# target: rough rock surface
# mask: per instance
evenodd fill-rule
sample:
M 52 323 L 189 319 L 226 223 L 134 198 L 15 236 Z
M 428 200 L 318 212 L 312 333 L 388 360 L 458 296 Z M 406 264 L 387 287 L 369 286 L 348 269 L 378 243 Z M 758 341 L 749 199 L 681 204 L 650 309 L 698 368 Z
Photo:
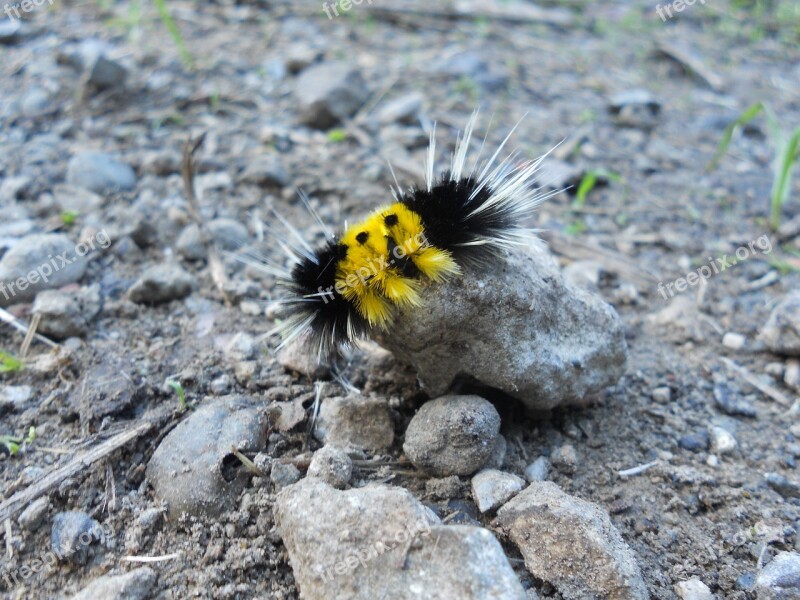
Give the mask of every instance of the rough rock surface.
M 100 286 L 95 284 L 91 286 L 72 291 L 46 290 L 38 294 L 35 301 L 31 312 L 41 316 L 38 328 L 39 332 L 57 340 L 63 340 L 69 337 L 82 335 L 86 333 L 90 322 L 101 310 Z
M 259 450 L 266 445 L 267 418 L 255 402 L 243 396 L 232 396 L 217 399 L 201 406 L 167 435 L 156 450 L 147 467 L 147 477 L 159 498 L 167 501 L 171 517 L 178 517 L 184 512 L 195 514 L 216 515 L 235 499 L 245 484 L 248 474 L 239 461 L 231 452 L 231 445 L 244 452 Z
M 66 560 L 79 565 L 85 565 L 89 557 L 89 546 L 103 539 L 103 530 L 99 523 L 83 512 L 77 511 L 66 511 L 58 514 L 54 517 L 50 535 L 51 548 L 54 554 L 62 560 Z
M 534 482 L 498 511 L 497 522 L 521 551 L 527 568 L 534 576 L 550 583 L 568 600 L 602 599 L 619 600 L 645 600 L 649 597 L 634 555 L 610 520 L 607 513 L 594 504 L 568 495 L 552 482 Z
M 302 598 L 309 600 L 336 598 L 340 600 L 387 598 L 398 599 L 449 599 L 474 600 L 492 598 L 523 600 L 525 595 L 498 542 L 490 532 L 482 528 L 465 526 L 441 526 L 437 517 L 404 489 L 383 485 L 371 485 L 358 489 L 338 491 L 317 479 L 307 478 L 281 492 L 277 497 L 275 512 L 277 530 L 284 541 Z
M 800 555 L 796 552 L 781 552 L 768 564 L 761 571 L 756 579 L 754 589 L 757 595 L 758 600 L 795 600 L 800 597 Z
M 308 68 L 299 76 L 296 87 L 296 96 L 299 106 L 301 123 L 323 130 L 331 127 L 354 114 L 367 98 L 368 92 L 364 79 L 357 69 L 344 62 L 325 62 Z
M 525 480 L 515 475 L 492 469 L 486 469 L 476 474 L 471 481 L 473 497 L 481 513 L 495 509 L 518 493 L 526 484 Z
M 565 281 L 554 258 L 542 251 L 522 247 L 487 267 L 463 266 L 463 275 L 446 283 L 431 285 L 424 293 L 425 302 L 421 307 L 399 312 L 389 333 L 379 341 L 399 358 L 415 367 L 422 387 L 432 396 L 444 394 L 457 377 L 470 377 L 519 399 L 532 409 L 548 409 L 561 404 L 580 401 L 586 396 L 616 383 L 624 371 L 627 353 L 624 332 L 614 309 L 597 296 Z
M 194 278 L 177 264 L 165 263 L 148 268 L 132 286 L 128 292 L 128 296 L 133 302 L 145 304 L 156 304 L 184 298 L 190 294 L 194 285 Z
M 783 354 L 793 356 L 800 356 L 800 291 L 794 291 L 786 296 L 772 311 L 761 333 L 761 338 L 770 350 L 778 354 Z
M 345 487 L 350 480 L 353 468 L 352 461 L 348 455 L 341 449 L 331 446 L 325 446 L 315 452 L 308 469 L 307 475 L 310 477 L 316 477 L 324 481 L 335 488 L 341 489 Z
M 403 448 L 407 456 L 416 467 L 438 477 L 453 475 L 470 475 L 482 467 L 492 455 L 500 426 L 500 417 L 493 405 L 479 396 L 460 396 L 452 395 L 438 398 L 425 403 L 413 417 L 407 428 Z
M 78 593 L 72 597 L 72 600 L 146 600 L 156 580 L 156 574 L 154 570 L 145 566 L 120 575 L 105 575 L 93 581 Z
M 372 452 L 384 450 L 392 445 L 394 437 L 393 424 L 389 407 L 385 400 L 378 398 L 367 398 L 360 396 L 349 396 L 347 397 L 328 398 L 322 401 L 314 433 L 317 438 L 324 443 L 344 448 L 351 447 L 359 448 Z

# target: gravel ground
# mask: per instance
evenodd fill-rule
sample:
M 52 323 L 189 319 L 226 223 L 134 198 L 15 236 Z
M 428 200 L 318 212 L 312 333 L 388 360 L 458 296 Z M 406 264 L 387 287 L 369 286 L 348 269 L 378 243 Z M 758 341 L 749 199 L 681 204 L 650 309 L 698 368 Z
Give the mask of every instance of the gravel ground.
M 317 540 L 328 553 L 307 549 L 314 532 L 353 519 L 351 534 L 367 536 L 389 522 L 367 501 L 362 516 L 347 511 L 369 497 L 438 535 L 443 547 L 393 548 L 411 581 L 429 549 L 437 569 L 419 598 L 464 584 L 460 597 L 629 598 L 800 598 L 800 477 L 796 469 L 800 451 L 800 298 L 800 189 L 795 181 L 777 233 L 769 227 L 769 202 L 776 137 L 762 114 L 736 135 L 717 169 L 707 169 L 728 124 L 756 101 L 767 102 L 785 136 L 800 123 L 800 12 L 793 2 L 717 2 L 657 5 L 646 2 L 568 2 L 541 5 L 485 2 L 361 2 L 329 18 L 321 2 L 168 3 L 186 46 L 182 53 L 151 2 L 57 2 L 0 21 L 0 282 L 0 307 L 45 337 L 23 345 L 24 334 L 0 322 L 0 434 L 16 437 L 0 455 L 1 589 L 2 598 L 299 598 L 360 597 L 350 586 L 411 593 L 383 556 L 339 579 L 315 579 L 313 558 L 341 552 L 352 538 Z M 480 106 L 478 129 L 495 146 L 519 120 L 513 143 L 523 155 L 535 157 L 555 146 L 546 174 L 554 187 L 575 186 L 550 198 L 534 218 L 568 279 L 602 297 L 619 315 L 628 345 L 627 369 L 617 384 L 577 405 L 532 412 L 511 396 L 463 382 L 454 392 L 468 397 L 477 420 L 448 418 L 447 428 L 470 422 L 493 450 L 439 458 L 458 462 L 427 472 L 404 433 L 427 399 L 413 369 L 371 343 L 353 355 L 345 373 L 360 397 L 299 355 L 274 353 L 274 278 L 231 257 L 243 243 L 261 257 L 282 257 L 270 229 L 273 206 L 312 240 L 323 234 L 296 196 L 301 187 L 327 223 L 352 222 L 389 197 L 390 163 L 404 186 L 420 179 L 429 130 L 436 121 L 442 165 L 472 111 Z M 543 504 L 567 528 L 542 541 L 572 566 L 542 560 L 524 537 L 528 512 Z M 180 171 L 185 143 L 205 134 L 195 156 L 198 211 L 187 200 Z M 575 193 L 588 174 L 599 182 L 581 201 Z M 590 578 L 585 570 L 607 559 L 612 570 Z M 704 284 L 688 274 L 715 267 Z M 471 479 L 479 464 L 496 469 Z M 312 427 L 315 399 L 323 405 Z

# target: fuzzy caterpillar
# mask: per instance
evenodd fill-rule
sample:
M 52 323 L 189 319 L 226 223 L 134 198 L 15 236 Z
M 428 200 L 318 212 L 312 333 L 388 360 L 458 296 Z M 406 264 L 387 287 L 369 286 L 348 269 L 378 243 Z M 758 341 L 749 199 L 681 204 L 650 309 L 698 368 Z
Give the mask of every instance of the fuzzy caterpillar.
M 426 164 L 425 188 L 412 187 L 405 192 L 392 188 L 394 203 L 378 208 L 362 221 L 348 227 L 339 235 L 330 235 L 322 246 L 312 249 L 297 231 L 276 214 L 300 245 L 289 248 L 285 242 L 281 245 L 296 259 L 290 273 L 281 275 L 281 283 L 289 290 L 284 302 L 292 308 L 287 318 L 275 328 L 285 344 L 307 333 L 320 359 L 334 354 L 342 347 L 368 337 L 376 328 L 387 329 L 396 310 L 423 305 L 427 279 L 434 284 L 461 275 L 461 265 L 468 261 L 482 262 L 500 250 L 516 244 L 537 243 L 536 230 L 525 227 L 523 222 L 542 201 L 558 191 L 545 193 L 535 184 L 535 176 L 545 156 L 518 164 L 515 152 L 497 160 L 516 126 L 489 159 L 479 164 L 480 151 L 470 172 L 465 173 L 465 162 L 478 112 L 470 118 L 463 136 L 457 142 L 449 170 L 434 179 L 435 127 L 431 135 Z

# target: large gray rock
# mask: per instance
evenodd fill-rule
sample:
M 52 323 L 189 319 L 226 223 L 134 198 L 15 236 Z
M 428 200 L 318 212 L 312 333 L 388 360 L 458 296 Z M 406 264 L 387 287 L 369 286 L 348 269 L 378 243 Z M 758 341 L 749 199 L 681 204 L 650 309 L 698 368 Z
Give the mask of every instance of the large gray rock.
M 76 255 L 76 244 L 63 234 L 36 234 L 25 237 L 6 253 L 0 261 L 0 308 L 14 304 L 31 302 L 41 290 L 58 288 L 79 281 L 87 270 L 87 258 Z
M 128 296 L 131 301 L 144 304 L 158 304 L 184 298 L 191 294 L 196 280 L 178 264 L 166 263 L 153 266 L 145 270 L 140 277 L 131 287 L 128 292 Z
M 754 589 L 757 595 L 758 600 L 795 600 L 800 598 L 800 555 L 796 552 L 780 552 L 774 559 L 761 570 L 756 579 Z
M 784 299 L 774 308 L 761 332 L 761 338 L 769 349 L 774 353 L 800 357 L 800 291 L 795 291 L 786 295 Z
M 408 426 L 403 447 L 405 453 L 416 467 L 438 477 L 454 475 L 470 475 L 485 465 L 493 453 L 500 426 L 500 417 L 493 405 L 486 400 L 477 396 L 460 396 L 452 395 L 435 399 L 424 404 L 414 416 Z
M 560 404 L 580 401 L 586 396 L 616 383 L 624 371 L 627 354 L 623 328 L 614 309 L 597 296 L 565 282 L 552 255 L 530 248 L 518 248 L 488 266 L 462 265 L 463 275 L 446 283 L 429 285 L 423 295 L 426 301 L 418 308 L 399 311 L 389 333 L 379 336 L 379 341 L 399 358 L 415 367 L 422 387 L 433 397 L 445 393 L 457 377 L 468 376 L 519 399 L 532 409 L 549 409 Z
M 369 485 L 363 488 L 339 491 L 315 478 L 308 478 L 284 490 L 278 495 L 275 507 L 276 527 L 284 542 L 301 596 L 306 600 L 372 600 L 376 598 L 451 600 L 481 600 L 491 598 L 523 600 L 525 595 L 498 542 L 489 531 L 478 527 L 440 525 L 437 517 L 404 489 L 383 485 Z
M 146 600 L 151 597 L 150 592 L 156 581 L 156 572 L 149 567 L 145 566 L 120 575 L 104 575 L 93 581 L 89 585 L 73 596 L 71 600 Z
M 146 474 L 158 497 L 168 502 L 170 517 L 178 517 L 183 513 L 214 516 L 232 505 L 248 479 L 248 473 L 231 451 L 232 445 L 244 452 L 262 450 L 266 445 L 267 418 L 264 411 L 253 401 L 244 397 L 232 396 L 218 399 L 203 405 L 175 427 L 161 443 L 154 453 L 148 465 Z
M 89 325 L 101 309 L 100 286 L 96 284 L 89 287 L 71 291 L 47 290 L 38 294 L 32 308 L 32 313 L 40 315 L 41 319 L 38 328 L 39 332 L 57 340 L 63 340 L 69 337 L 84 335 L 88 330 Z
M 532 575 L 550 583 L 568 600 L 604 599 L 613 600 L 647 600 L 649 597 L 634 555 L 610 520 L 607 513 L 594 504 L 568 495 L 552 482 L 534 482 L 498 511 L 497 523 L 520 549 L 527 568 Z
M 356 68 L 345 62 L 325 62 L 308 68 L 299 76 L 296 86 L 296 96 L 299 106 L 301 123 L 320 129 L 327 129 L 353 115 L 366 100 L 369 93 L 363 78 Z

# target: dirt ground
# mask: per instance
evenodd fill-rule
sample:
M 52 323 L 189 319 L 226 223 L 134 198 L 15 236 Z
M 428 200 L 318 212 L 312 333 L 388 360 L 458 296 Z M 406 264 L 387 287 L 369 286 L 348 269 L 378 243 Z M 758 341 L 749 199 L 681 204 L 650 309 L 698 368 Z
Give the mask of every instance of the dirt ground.
M 800 10 L 796 3 L 707 0 L 662 19 L 651 2 L 567 2 L 542 5 L 556 23 L 498 17 L 481 2 L 456 15 L 450 3 L 373 0 L 329 20 L 320 2 L 169 2 L 194 66 L 189 69 L 152 3 L 135 1 L 57 2 L 33 9 L 20 39 L 0 46 L 0 181 L 25 180 L 0 202 L 1 224 L 30 220 L 34 231 L 63 231 L 74 241 L 103 228 L 113 243 L 95 254 L 79 286 L 99 285 L 102 307 L 81 337 L 65 343 L 58 364 L 46 364 L 51 349 L 34 342 L 25 359 L 25 368 L 0 375 L 0 386 L 31 386 L 31 399 L 19 405 L 0 403 L 0 434 L 21 436 L 34 426 L 37 439 L 16 454 L 0 458 L 3 501 L 87 450 L 146 421 L 154 426 L 101 459 L 70 474 L 46 492 L 51 505 L 44 525 L 33 531 L 21 530 L 13 513 L 1 529 L 0 591 L 3 598 L 64 598 L 132 556 L 179 556 L 151 564 L 158 576 L 153 598 L 298 598 L 298 591 L 272 516 L 273 489 L 257 477 L 220 519 L 161 520 L 144 527 L 139 516 L 160 505 L 143 470 L 162 437 L 184 416 L 166 379 L 179 381 L 191 405 L 213 396 L 212 382 L 227 374 L 231 391 L 275 401 L 314 396 L 310 378 L 285 372 L 266 346 L 258 375 L 246 381 L 222 348 L 237 333 L 263 336 L 274 324 L 263 312 L 276 296 L 271 277 L 225 259 L 234 302 L 225 303 L 206 260 L 179 259 L 195 281 L 191 297 L 159 305 L 133 304 L 125 294 L 145 268 L 176 256 L 175 240 L 191 219 L 179 170 L 183 144 L 190 135 L 207 134 L 198 155 L 201 217 L 238 219 L 256 240 L 256 222 L 272 204 L 305 232 L 317 231 L 294 191 L 303 188 L 328 223 L 351 221 L 390 197 L 388 159 L 406 184 L 421 173 L 429 126 L 437 121 L 442 165 L 472 110 L 481 106 L 480 130 L 495 144 L 522 118 L 513 142 L 524 155 L 537 156 L 564 140 L 553 155 L 573 171 L 561 184 L 579 183 L 585 173 L 606 173 L 580 204 L 573 189 L 549 199 L 534 219 L 565 266 L 581 259 L 601 263 L 598 292 L 620 312 L 631 353 L 623 380 L 587 405 L 528 416 L 512 398 L 491 398 L 499 408 L 508 445 L 505 469 L 518 474 L 534 459 L 570 442 L 580 458 L 572 473 L 554 468 L 549 476 L 565 491 L 605 507 L 638 559 L 652 599 L 676 599 L 675 583 L 697 576 L 720 598 L 752 598 L 751 579 L 775 553 L 800 547 L 800 499 L 766 484 L 765 472 L 798 481 L 797 393 L 782 382 L 784 358 L 767 353 L 756 339 L 776 301 L 800 286 L 800 234 L 780 238 L 768 227 L 774 141 L 762 115 L 736 136 L 717 170 L 706 170 L 729 123 L 754 102 L 767 102 L 786 133 L 800 124 Z M 290 56 L 358 65 L 370 94 L 353 119 L 326 132 L 299 125 Z M 88 149 L 111 153 L 135 169 L 137 180 L 133 191 L 109 194 L 78 215 L 65 215 L 53 188 L 65 182 L 70 156 Z M 23 577 L 9 577 L 50 549 L 50 517 L 66 510 L 83 510 L 114 532 L 83 566 L 67 563 Z M 386 460 L 401 458 L 404 427 L 425 398 L 409 369 L 388 359 L 367 365 L 357 357 L 350 376 L 355 385 L 391 399 L 397 441 Z M 70 45 L 93 37 L 106 40 L 128 75 L 123 87 L 93 89 L 66 61 Z M 658 287 L 762 237 L 772 250 L 755 252 L 702 285 L 666 300 Z M 447 503 L 426 498 L 425 478 L 386 468 L 358 473 L 356 481 L 385 480 L 407 488 L 446 515 Z M 414 92 L 425 98 L 416 119 L 401 125 L 371 120 L 387 102 Z M 243 176 L 249 164 L 266 155 L 279 157 L 288 176 L 281 185 L 263 184 Z M 269 442 L 274 456 L 291 457 L 319 446 L 300 430 Z M 547 598 L 561 598 L 556 589 L 527 575 L 518 551 L 503 543 L 524 586 Z M 779 390 L 788 406 L 758 391 L 726 366 L 726 357 Z M 734 433 L 739 447 L 724 455 L 709 450 L 706 430 L 716 424 Z M 23 335 L 0 322 L 0 349 L 19 357 Z M 753 408 L 754 415 L 724 414 L 714 390 Z M 797 184 L 783 211 L 783 223 L 800 215 Z M 617 472 L 658 460 L 658 464 L 638 476 L 620 477 Z M 747 337 L 742 348 L 722 345 L 727 331 Z M 30 303 L 8 309 L 27 323 Z M 281 249 L 265 240 L 260 251 L 278 258 Z M 328 383 L 325 396 L 342 395 L 337 383 Z M 645 102 L 630 95 L 632 89 L 650 92 Z M 669 400 L 652 391 L 669 387 Z M 578 275 L 594 272 L 583 262 Z

